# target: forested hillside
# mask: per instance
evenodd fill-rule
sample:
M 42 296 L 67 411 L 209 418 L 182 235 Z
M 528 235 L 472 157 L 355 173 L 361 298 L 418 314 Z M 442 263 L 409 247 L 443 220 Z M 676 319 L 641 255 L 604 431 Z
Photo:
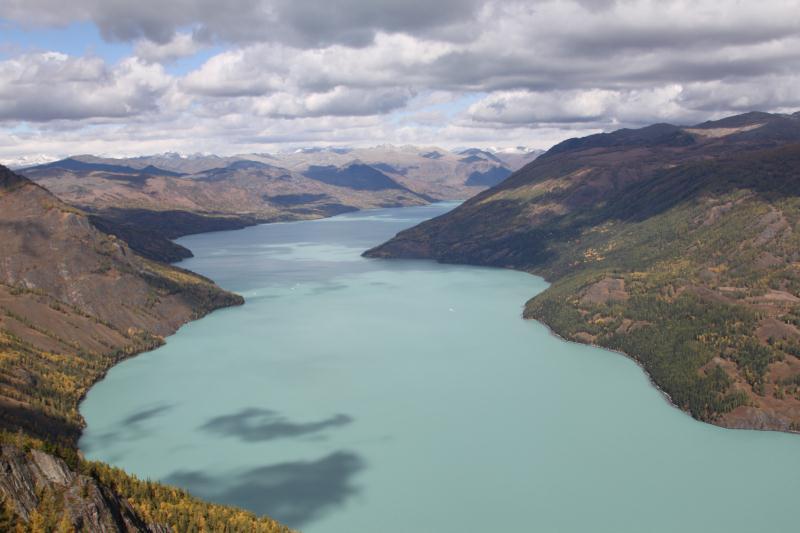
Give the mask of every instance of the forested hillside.
M 553 283 L 550 288 L 527 303 L 524 316 L 541 320 L 564 338 L 620 350 L 635 358 L 676 404 L 699 419 L 730 427 L 800 430 L 800 264 L 800 115 L 753 113 L 690 127 L 659 125 L 564 141 L 499 185 L 471 199 L 453 212 L 406 231 L 367 254 L 376 257 L 432 257 L 441 261 L 510 267 L 541 274 Z

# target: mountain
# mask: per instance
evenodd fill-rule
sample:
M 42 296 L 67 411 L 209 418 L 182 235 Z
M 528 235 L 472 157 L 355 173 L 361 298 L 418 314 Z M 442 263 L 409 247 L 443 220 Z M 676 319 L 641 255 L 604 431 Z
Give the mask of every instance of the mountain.
M 382 145 L 369 148 L 318 148 L 271 154 L 268 161 L 256 154 L 244 155 L 240 157 L 257 159 L 304 174 L 314 167 L 328 167 L 345 168 L 352 165 L 367 165 L 414 192 L 437 200 L 463 200 L 485 189 L 488 185 L 467 183 L 472 173 L 501 169 L 509 174 L 518 168 L 487 151 L 472 149 L 475 153 L 482 152 L 482 156 L 470 158 L 474 154 L 463 151 L 450 151 L 442 148 L 432 147 Z
M 44 188 L 0 166 L 0 308 L 0 530 L 12 530 L 15 524 L 27 523 L 32 531 L 76 530 L 109 531 L 162 531 L 202 520 L 223 524 L 223 518 L 241 515 L 240 531 L 288 531 L 277 523 L 233 509 L 205 504 L 180 491 L 137 480 L 117 470 L 80 460 L 75 447 L 83 424 L 77 405 L 90 386 L 114 364 L 137 353 L 154 348 L 185 323 L 218 308 L 243 304 L 242 297 L 226 292 L 202 276 L 144 258 L 133 251 L 123 240 L 96 229 L 88 215 L 61 201 Z
M 376 168 L 361 163 L 352 163 L 344 167 L 337 167 L 333 165 L 320 166 L 312 165 L 302 174 L 307 177 L 328 184 L 358 190 L 377 191 L 391 189 L 408 190 Z
M 516 171 L 532 161 L 545 152 L 544 150 L 536 149 L 530 149 L 523 146 L 519 146 L 514 148 L 497 150 L 498 149 L 489 150 L 492 154 L 503 162 L 503 165 L 513 171 Z
M 662 124 L 563 141 L 492 189 L 475 196 L 450 213 L 398 234 L 394 239 L 366 253 L 370 256 L 432 258 L 442 261 L 514 268 L 545 276 L 553 285 L 527 303 L 524 316 L 542 321 L 563 338 L 622 351 L 637 360 L 674 403 L 697 418 L 727 427 L 799 431 L 800 425 L 800 194 L 800 115 L 752 113 L 687 127 Z
M 140 168 L 123 165 L 109 164 L 105 163 L 88 161 L 74 158 L 68 158 L 59 161 L 38 165 L 36 168 L 40 170 L 53 169 L 59 169 L 67 171 L 84 172 L 105 172 L 112 176 L 122 174 L 122 175 L 139 176 L 150 174 L 152 175 L 179 176 L 182 174 L 167 170 L 161 169 L 153 165 L 148 165 Z M 126 180 L 135 178 L 120 177 L 120 179 Z

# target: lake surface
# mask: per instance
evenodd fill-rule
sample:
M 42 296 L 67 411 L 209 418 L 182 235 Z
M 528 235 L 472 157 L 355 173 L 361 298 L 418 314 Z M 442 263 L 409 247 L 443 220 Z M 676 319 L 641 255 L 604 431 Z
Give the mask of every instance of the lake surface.
M 511 532 L 713 532 L 796 531 L 800 522 L 800 435 L 726 430 L 700 423 L 669 405 L 634 363 L 616 353 L 557 340 L 540 324 L 520 319 L 524 301 L 546 287 L 544 280 L 518 272 L 411 261 L 363 260 L 361 252 L 407 227 L 454 207 L 441 205 L 369 211 L 316 221 L 267 225 L 180 239 L 197 256 L 181 264 L 247 297 L 244 307 L 222 310 L 182 328 L 164 347 L 121 363 L 90 391 L 80 410 L 89 424 L 80 445 L 89 458 L 106 461 L 141 476 L 180 485 L 203 497 L 266 513 L 308 533 Z

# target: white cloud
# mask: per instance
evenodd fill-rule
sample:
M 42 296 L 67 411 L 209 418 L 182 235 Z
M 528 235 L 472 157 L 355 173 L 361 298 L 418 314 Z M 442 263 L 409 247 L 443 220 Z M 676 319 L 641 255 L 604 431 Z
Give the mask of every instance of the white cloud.
M 218 54 L 208 60 L 198 69 L 185 76 L 181 83 L 182 87 L 188 92 L 208 96 L 227 97 L 253 96 L 273 92 L 285 87 L 288 70 L 294 53 L 282 47 L 250 47 L 252 48 L 228 51 Z
M 112 65 L 96 57 L 36 52 L 0 60 L 0 121 L 18 133 L 6 136 L 0 152 L 23 151 L 31 157 L 47 149 L 74 152 L 128 150 L 174 150 L 229 152 L 288 143 L 340 143 L 523 144 L 543 147 L 570 135 L 657 122 L 691 123 L 751 109 L 786 110 L 800 107 L 800 16 L 800 0 L 763 0 L 757 3 L 732 0 L 443 0 L 345 0 L 336 3 L 320 0 L 232 0 L 223 7 L 214 0 L 71 0 L 5 0 L 0 3 L 0 17 L 40 26 L 61 26 L 77 20 L 92 21 L 108 39 L 133 43 L 133 55 Z M 212 44 L 222 50 L 190 72 L 177 74 L 170 62 L 183 57 L 199 64 L 198 53 Z
M 311 93 L 305 96 L 286 93 L 282 93 L 256 100 L 253 105 L 253 110 L 259 115 L 287 118 L 329 116 L 356 116 L 384 114 L 402 107 L 414 96 L 413 91 L 402 88 L 388 88 L 373 90 L 353 89 L 340 86 L 323 93 Z
M 100 117 L 127 117 L 157 110 L 159 98 L 167 92 L 172 79 L 157 65 L 148 65 L 130 57 L 111 69 L 100 58 L 75 58 L 59 53 L 48 52 L 21 56 L 0 62 L 0 120 L 47 121 L 62 119 L 76 120 Z

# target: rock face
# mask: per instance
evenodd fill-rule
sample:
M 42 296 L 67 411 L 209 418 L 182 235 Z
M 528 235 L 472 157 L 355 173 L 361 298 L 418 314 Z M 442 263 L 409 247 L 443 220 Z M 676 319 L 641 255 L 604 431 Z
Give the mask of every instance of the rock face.
M 624 351 L 638 360 L 676 404 L 700 419 L 731 427 L 800 431 L 800 237 L 800 173 L 800 115 L 750 113 L 690 127 L 663 124 L 564 141 L 496 186 L 471 198 L 453 211 L 405 231 L 365 254 L 374 257 L 432 258 L 445 262 L 511 267 L 540 274 L 553 282 L 550 288 L 528 302 L 524 316 L 541 320 L 563 337 Z
M 76 531 L 107 532 L 147 532 L 156 531 L 141 520 L 128 503 L 106 487 L 100 485 L 91 477 L 75 473 L 61 459 L 37 450 L 26 453 L 13 445 L 1 445 L 0 450 L 0 494 L 24 522 L 31 523 L 34 515 L 47 504 L 46 499 L 51 499 L 53 503 L 60 502 L 62 519 L 66 518 Z

